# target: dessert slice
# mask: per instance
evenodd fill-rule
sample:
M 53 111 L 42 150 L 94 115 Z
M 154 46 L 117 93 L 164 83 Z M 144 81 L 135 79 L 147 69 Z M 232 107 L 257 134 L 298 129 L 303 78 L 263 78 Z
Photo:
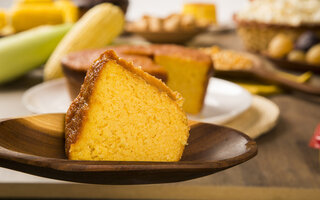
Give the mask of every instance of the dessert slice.
M 123 46 L 117 47 L 110 46 L 110 47 L 99 49 L 88 50 L 77 52 L 70 53 L 61 60 L 62 68 L 65 75 L 67 79 L 68 87 L 71 99 L 74 99 L 79 94 L 82 83 L 83 84 L 85 76 L 87 71 L 94 62 L 101 54 L 107 50 L 114 50 L 117 54 L 119 56 L 129 62 L 133 62 L 135 66 L 141 66 L 142 70 L 160 79 L 166 83 L 167 78 L 167 74 L 163 67 L 155 64 L 152 59 L 146 56 L 139 55 L 139 46 L 135 47 L 138 51 L 137 55 L 126 54 L 126 50 L 130 52 L 130 50 L 127 46 Z
M 208 81 L 212 74 L 213 70 L 212 62 L 210 57 L 203 53 L 193 49 L 178 46 L 174 45 L 154 45 L 155 51 L 154 59 L 155 63 L 165 68 L 167 72 L 168 76 L 167 85 L 173 90 L 178 91 L 182 95 L 185 100 L 183 107 L 186 112 L 192 114 L 196 114 L 200 112 L 203 106 L 203 103 L 206 92 Z
M 183 98 L 179 94 L 171 91 L 164 83 L 122 59 L 118 58 L 114 51 L 109 50 L 104 53 L 99 58 L 88 71 L 84 83 L 78 96 L 71 105 L 66 115 L 66 125 L 65 129 L 66 145 L 66 153 L 69 159 L 76 160 L 99 160 L 122 161 L 178 161 L 181 157 L 189 135 L 189 128 L 187 124 L 187 118 L 182 109 Z

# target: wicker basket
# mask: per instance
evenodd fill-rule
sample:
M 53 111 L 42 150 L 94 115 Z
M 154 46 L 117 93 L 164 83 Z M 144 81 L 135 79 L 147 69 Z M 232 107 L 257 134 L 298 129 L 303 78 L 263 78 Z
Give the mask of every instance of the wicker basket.
M 287 35 L 294 41 L 304 32 L 308 30 L 312 30 L 316 32 L 316 33 L 320 35 L 320 25 L 308 25 L 296 27 L 285 25 L 281 25 L 269 24 L 253 22 L 246 22 L 237 20 L 235 16 L 234 18 L 237 25 L 237 32 L 242 40 L 244 45 L 247 50 L 255 52 L 262 52 L 266 50 L 269 44 L 273 37 L 280 33 L 283 33 Z

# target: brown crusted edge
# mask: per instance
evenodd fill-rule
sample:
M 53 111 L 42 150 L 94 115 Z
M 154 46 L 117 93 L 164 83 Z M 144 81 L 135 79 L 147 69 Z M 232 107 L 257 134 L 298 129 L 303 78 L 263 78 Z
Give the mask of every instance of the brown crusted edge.
M 90 55 L 90 57 L 94 57 L 91 55 L 95 55 L 98 59 L 100 55 L 107 50 L 109 49 L 107 48 L 101 48 L 99 49 L 92 49 L 80 51 L 73 52 L 68 54 L 62 58 L 60 64 L 61 62 L 62 67 L 70 71 L 81 72 L 85 72 L 91 67 L 91 63 L 87 65 L 83 65 L 82 61 L 80 65 L 75 65 L 73 61 L 78 57 L 84 58 L 88 60 L 86 57 L 88 56 L 86 55 Z
M 209 56 L 204 53 L 203 53 L 197 49 L 186 47 L 178 45 L 170 44 L 163 44 L 159 45 L 157 44 L 153 44 L 155 45 L 150 45 L 150 47 L 153 51 L 153 56 L 173 56 L 178 57 L 184 59 L 188 58 L 194 60 L 198 62 L 201 62 L 209 64 L 211 63 L 211 59 L 210 56 Z
M 169 97 L 177 103 L 182 111 L 182 106 L 183 100 L 182 96 L 178 92 L 174 92 L 170 89 L 160 80 L 145 72 L 131 63 L 129 63 L 122 59 L 117 56 L 113 50 L 108 50 L 100 56 L 89 69 L 85 78 L 84 83 L 81 87 L 80 93 L 72 103 L 69 108 L 66 114 L 65 123 L 65 152 L 68 158 L 71 144 L 75 143 L 80 131 L 83 127 L 83 123 L 86 119 L 87 115 L 86 115 L 89 108 L 89 99 L 95 87 L 95 83 L 97 80 L 105 64 L 111 61 L 115 62 L 123 67 L 129 71 L 141 77 L 148 83 L 156 87 L 159 91 L 167 93 Z
M 74 99 L 68 110 L 66 114 L 65 123 L 65 152 L 67 157 L 69 158 L 69 154 L 70 146 L 76 141 L 80 131 L 82 129 L 83 121 L 85 121 L 86 115 L 89 108 L 88 102 L 91 95 L 94 89 L 94 85 L 96 81 L 100 74 L 101 70 L 108 61 L 104 60 L 98 59 L 89 69 L 85 78 L 84 83 L 81 87 L 79 95 Z
M 202 107 L 200 111 L 200 113 L 203 108 L 205 98 L 207 89 L 209 82 L 210 78 L 214 75 L 214 63 L 211 59 L 211 62 L 209 63 L 211 63 L 209 68 L 207 72 L 207 78 L 205 83 L 204 84 L 204 91 L 203 93 L 201 103 L 202 101 Z
M 303 24 L 302 24 L 298 26 L 294 26 L 287 24 L 281 24 L 267 23 L 255 21 L 251 20 L 251 21 L 242 20 L 238 19 L 236 14 L 233 15 L 233 20 L 235 21 L 238 26 L 248 27 L 252 27 L 269 28 L 275 28 L 294 29 L 299 29 L 306 30 L 304 29 L 316 30 L 320 30 L 320 23 L 316 24 L 317 23 Z
M 151 65 L 149 64 L 144 65 L 144 63 L 136 62 L 135 59 L 141 60 L 138 58 L 130 58 L 131 57 L 141 57 L 150 59 L 154 63 L 150 63 L 156 65 L 153 61 L 150 55 L 151 50 L 145 46 L 132 45 L 121 45 L 117 46 L 110 46 L 99 49 L 93 49 L 75 52 L 69 54 L 62 58 L 61 63 L 63 71 L 67 79 L 68 83 L 68 88 L 71 99 L 75 99 L 78 95 L 80 91 L 81 85 L 83 84 L 86 73 L 89 68 L 94 61 L 92 58 L 97 58 L 104 52 L 108 50 L 114 50 L 118 55 L 120 57 L 126 60 L 129 58 L 137 66 L 140 65 L 144 71 L 160 79 L 164 82 L 167 82 L 168 76 L 166 72 L 163 67 L 159 66 L 157 68 L 149 67 Z M 90 65 L 89 62 L 83 61 L 84 59 L 91 60 Z M 82 57 L 78 61 L 74 62 L 78 57 Z M 133 52 L 137 52 L 137 55 L 133 54 Z
M 108 50 L 100 56 L 100 59 L 110 61 L 110 60 L 114 60 L 115 62 L 123 67 L 129 71 L 139 76 L 145 80 L 148 83 L 158 88 L 159 91 L 167 93 L 169 97 L 173 100 L 178 102 L 184 99 L 182 97 L 179 93 L 173 91 L 168 87 L 159 79 L 158 79 L 151 75 L 145 72 L 139 67 L 134 66 L 132 62 L 128 62 L 125 60 L 118 57 L 116 53 L 112 50 Z
M 136 45 L 121 45 L 117 46 L 109 46 L 104 48 L 98 49 L 93 49 L 75 52 L 69 54 L 65 56 L 61 59 L 61 64 L 64 71 L 68 75 L 72 75 L 72 72 L 75 72 L 77 74 L 84 73 L 84 76 L 90 65 L 88 61 L 85 65 L 82 61 L 85 59 L 94 61 L 91 59 L 95 57 L 97 58 L 104 52 L 108 50 L 114 50 L 118 55 L 120 57 L 127 60 L 131 60 L 136 65 L 141 65 L 143 70 L 148 73 L 159 78 L 165 82 L 167 79 L 167 75 L 165 70 L 162 66 L 157 65 L 153 62 L 149 64 L 143 65 L 140 62 L 135 62 L 135 58 L 138 61 L 140 60 L 140 57 L 144 59 L 147 58 L 153 61 L 152 58 L 151 50 L 149 47 Z M 153 68 L 152 64 L 158 67 L 157 68 Z M 83 75 L 82 82 L 83 82 L 84 77 Z M 75 62 L 74 60 L 79 60 Z M 79 58 L 81 59 L 76 59 Z
M 126 60 L 126 56 L 140 56 L 152 58 L 157 55 L 175 56 L 183 58 L 189 58 L 201 62 L 210 63 L 211 58 L 197 49 L 190 48 L 177 45 L 167 44 L 163 44 L 161 45 L 128 45 L 110 46 L 100 49 L 88 50 L 70 53 L 61 60 L 61 65 L 65 68 L 70 71 L 71 70 L 77 72 L 84 72 L 88 69 L 87 65 L 85 66 L 80 66 L 74 67 L 74 65 L 70 64 L 76 57 L 82 56 L 86 58 L 88 54 L 89 55 L 94 55 L 98 54 L 97 57 L 101 54 L 107 50 L 113 50 Z M 164 70 L 160 66 L 158 70 Z M 149 73 L 152 73 L 147 70 L 149 69 L 144 70 Z M 158 72 L 161 73 L 163 72 Z

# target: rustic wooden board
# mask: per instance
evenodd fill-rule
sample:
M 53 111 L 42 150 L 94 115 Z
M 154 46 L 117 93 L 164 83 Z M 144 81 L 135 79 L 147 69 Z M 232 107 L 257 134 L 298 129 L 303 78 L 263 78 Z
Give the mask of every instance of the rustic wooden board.
M 250 199 L 259 200 L 299 200 L 303 199 L 314 200 L 319 200 L 320 189 L 299 189 L 285 188 L 245 187 L 247 188 L 230 186 L 231 187 L 221 186 L 204 186 L 194 185 L 190 186 L 186 185 L 177 185 L 173 184 L 157 185 L 127 186 L 90 185 L 78 184 L 0 184 L 0 194 L 7 194 L 5 197 L 10 198 L 29 198 L 31 199 L 47 197 L 63 199 L 101 199 L 155 199 L 159 200 L 163 199 L 168 200 L 174 199 L 189 200 L 215 200 L 228 199 L 246 200 Z M 0 195 L 1 198 L 4 195 Z
M 282 187 L 311 188 L 320 188 L 320 167 L 318 151 L 307 146 L 316 126 L 320 121 L 320 99 L 308 96 L 297 96 L 291 97 L 287 95 L 280 95 L 271 98 L 280 108 L 280 116 L 278 124 L 273 130 L 257 139 L 259 152 L 257 156 L 248 162 L 218 174 L 193 181 L 192 184 L 226 185 L 247 186 Z

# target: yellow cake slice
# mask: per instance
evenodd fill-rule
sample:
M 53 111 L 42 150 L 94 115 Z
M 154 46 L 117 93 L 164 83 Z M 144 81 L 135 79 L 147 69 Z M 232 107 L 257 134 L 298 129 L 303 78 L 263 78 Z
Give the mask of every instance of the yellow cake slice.
M 198 50 L 183 47 L 175 45 L 154 45 L 152 48 L 156 49 L 154 57 L 155 63 L 163 67 L 167 71 L 168 77 L 167 84 L 172 90 L 177 91 L 182 95 L 185 100 L 183 107 L 186 112 L 192 114 L 196 114 L 200 112 L 203 106 L 203 103 L 206 92 L 209 79 L 212 75 L 213 71 L 213 65 L 210 57 L 204 54 Z
M 111 49 L 104 53 L 94 63 L 88 71 L 84 83 L 78 96 L 71 105 L 66 115 L 65 137 L 66 139 L 66 154 L 70 160 L 99 160 L 122 161 L 178 161 L 181 157 L 189 135 L 189 128 L 187 122 L 187 118 L 182 108 L 183 98 L 177 93 L 172 91 L 162 82 L 158 79 L 148 74 L 117 56 Z

